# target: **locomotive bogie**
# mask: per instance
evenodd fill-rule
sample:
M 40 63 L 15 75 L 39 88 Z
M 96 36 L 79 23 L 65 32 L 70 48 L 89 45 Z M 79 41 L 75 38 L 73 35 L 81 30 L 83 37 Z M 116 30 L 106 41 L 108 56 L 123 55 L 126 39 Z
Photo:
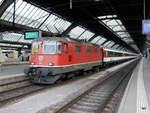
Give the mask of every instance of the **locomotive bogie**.
M 42 83 L 44 82 L 40 81 L 39 80 L 38 78 L 42 79 L 46 79 L 47 80 L 43 80 L 46 82 L 47 81 L 48 83 L 48 80 L 50 84 L 53 83 L 59 79 L 62 78 L 63 74 L 73 73 L 71 72 L 75 73 L 81 70 L 83 71 L 92 70 L 94 66 L 95 68 L 97 65 L 97 67 L 102 65 L 102 62 L 94 62 L 94 63 L 78 64 L 70 66 L 58 66 L 52 67 L 54 66 L 49 67 L 51 66 L 47 67 L 41 67 L 31 66 L 26 73 L 28 74 L 26 75 L 29 75 L 32 82 L 36 83 L 40 83 L 42 82 Z M 46 77 L 48 76 L 52 76 L 54 77 Z M 71 76 L 71 74 L 67 75 L 70 76 Z M 54 76 L 57 76 L 56 79 Z M 50 78 L 52 79 L 54 80 L 50 80 Z

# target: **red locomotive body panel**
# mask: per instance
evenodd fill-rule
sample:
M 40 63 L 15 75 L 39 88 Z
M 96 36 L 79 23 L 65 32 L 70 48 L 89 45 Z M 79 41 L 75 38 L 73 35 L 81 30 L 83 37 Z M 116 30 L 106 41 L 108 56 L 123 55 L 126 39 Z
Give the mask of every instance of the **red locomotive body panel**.
M 98 62 L 102 61 L 102 48 L 101 48 L 97 46 L 92 46 L 85 44 L 78 43 L 72 42 L 63 41 L 55 40 L 56 44 L 57 42 L 61 43 L 62 47 L 61 48 L 61 53 L 51 54 L 44 54 L 44 42 L 45 41 L 41 40 L 40 41 L 36 43 L 39 43 L 38 53 L 36 54 L 33 53 L 30 58 L 30 63 L 39 66 L 67 66 L 75 64 L 80 64 L 87 63 Z

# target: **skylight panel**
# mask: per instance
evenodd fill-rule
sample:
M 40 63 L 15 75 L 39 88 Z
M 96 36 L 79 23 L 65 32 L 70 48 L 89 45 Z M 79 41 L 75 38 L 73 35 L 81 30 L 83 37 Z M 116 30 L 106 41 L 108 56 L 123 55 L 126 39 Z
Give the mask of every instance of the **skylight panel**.
M 115 26 L 119 24 L 113 19 L 113 20 L 107 22 L 106 24 L 109 26 Z
M 4 0 L 0 0 L 0 7 L 1 5 L 2 4 Z
M 115 42 L 112 42 L 106 46 L 110 48 L 114 43 Z
M 60 33 L 67 29 L 71 24 L 71 22 L 69 22 L 53 13 L 54 14 L 50 14 L 53 12 L 49 12 L 45 10 L 44 10 L 33 5 L 22 0 L 16 0 L 15 17 L 15 23 L 28 26 L 34 28 L 39 28 L 39 29 L 53 33 Z M 14 5 L 14 3 L 12 3 L 6 10 L 2 16 L 1 19 L 4 20 L 11 22 L 13 21 Z
M 105 47 L 112 41 L 108 41 L 102 45 L 104 46 Z
M 79 26 L 76 27 L 69 32 L 70 37 L 72 38 L 76 38 L 80 36 L 85 30 L 85 29 Z
M 54 33 L 61 33 L 67 29 L 71 24 L 71 23 L 58 17 L 58 16 L 51 14 L 48 18 L 43 24 L 40 28 L 40 29 Z
M 3 33 L 3 39 L 4 41 L 17 42 L 27 43 L 31 43 L 31 40 L 24 40 L 24 36 L 22 34 L 14 33 Z
M 95 34 L 87 30 L 77 39 L 84 39 L 88 40 Z
M 106 17 L 106 19 L 99 20 L 102 22 L 107 26 L 111 29 L 109 30 L 111 30 L 122 39 L 124 38 L 122 37 L 126 37 L 130 39 L 131 37 L 127 31 L 125 27 L 121 21 L 121 20 L 113 18 L 118 16 L 116 15 L 112 16 L 110 15 L 105 15 Z M 102 17 L 98 17 L 99 19 Z M 109 18 L 113 17 L 112 18 L 112 19 Z
M 92 41 L 90 42 L 95 43 L 98 41 L 103 37 L 100 36 L 95 37 Z
M 106 41 L 106 39 L 105 38 L 101 38 L 98 42 L 95 43 L 98 44 L 100 45 Z
M 120 24 L 121 26 L 122 22 L 118 19 L 115 20 L 119 23 L 117 24 Z

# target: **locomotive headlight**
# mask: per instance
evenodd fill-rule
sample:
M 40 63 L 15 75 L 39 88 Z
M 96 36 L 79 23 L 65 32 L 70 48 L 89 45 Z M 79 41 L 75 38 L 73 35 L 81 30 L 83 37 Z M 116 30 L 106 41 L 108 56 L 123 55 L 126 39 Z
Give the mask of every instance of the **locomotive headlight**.
M 34 62 L 32 62 L 31 65 L 34 65 Z
M 51 66 L 54 64 L 52 63 L 47 64 L 50 66 Z

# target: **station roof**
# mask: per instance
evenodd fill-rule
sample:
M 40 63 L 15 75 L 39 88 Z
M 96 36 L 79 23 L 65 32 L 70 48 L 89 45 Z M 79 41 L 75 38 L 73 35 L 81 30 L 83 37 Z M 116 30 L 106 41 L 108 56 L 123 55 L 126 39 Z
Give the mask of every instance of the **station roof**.
M 142 51 L 144 47 L 145 36 L 141 34 L 141 22 L 143 18 L 143 0 L 128 0 L 124 1 L 108 0 L 72 0 L 72 8 L 70 8 L 69 0 L 58 0 L 60 1 L 52 0 L 16 0 L 16 4 L 13 3 L 14 0 L 0 0 L 0 11 L 1 9 L 0 17 L 0 21 L 1 31 L 17 30 L 16 31 L 27 29 L 34 29 L 32 28 L 41 29 L 46 34 L 55 34 L 59 33 L 65 35 L 69 35 L 73 38 L 79 39 L 85 39 L 90 42 L 94 43 L 99 44 L 105 47 L 120 49 L 124 49 L 126 48 L 133 51 L 138 50 L 137 47 Z M 16 8 L 14 13 L 14 6 L 17 7 Z M 16 24 L 11 24 L 14 22 Z M 16 40 L 19 41 L 21 40 Z

